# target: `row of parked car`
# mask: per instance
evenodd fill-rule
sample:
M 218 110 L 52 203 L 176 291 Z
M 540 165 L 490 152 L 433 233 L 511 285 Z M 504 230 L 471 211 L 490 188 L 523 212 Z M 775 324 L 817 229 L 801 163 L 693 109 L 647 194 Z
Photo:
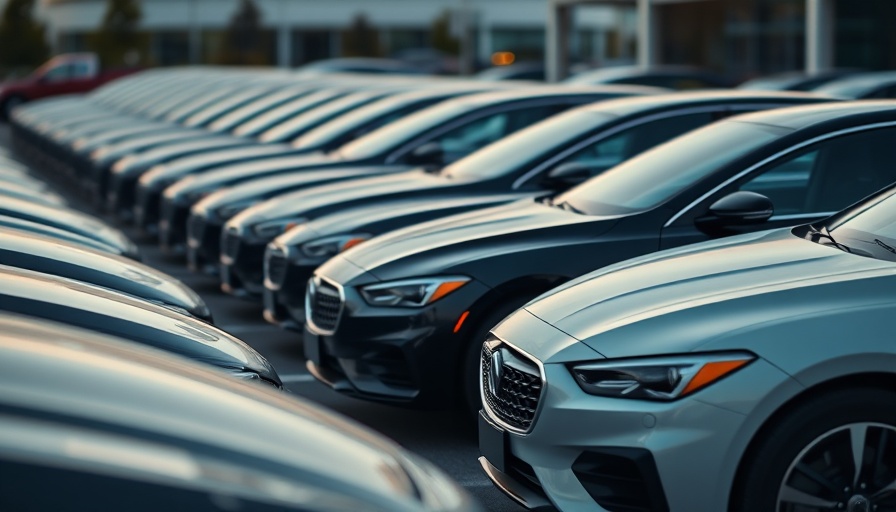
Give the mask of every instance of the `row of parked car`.
M 301 332 L 308 371 L 337 392 L 387 403 L 478 412 L 482 468 L 500 490 L 532 509 L 635 511 L 880 510 L 896 508 L 894 352 L 886 343 L 886 322 L 895 305 L 887 290 L 896 254 L 891 204 L 896 178 L 896 102 L 861 99 L 856 77 L 831 77 L 819 92 L 744 89 L 683 92 L 626 83 L 537 85 L 410 76 L 380 77 L 191 68 L 149 71 L 116 82 L 87 97 L 48 101 L 17 109 L 12 116 L 14 142 L 24 155 L 82 186 L 97 208 L 135 226 L 196 271 L 216 276 L 224 293 L 263 302 L 265 320 Z M 155 301 L 168 320 L 145 319 L 140 325 L 207 343 L 151 343 L 124 322 L 115 334 L 230 369 L 240 377 L 279 386 L 275 371 L 251 348 L 215 328 L 200 299 L 171 278 L 124 258 L 134 247 L 108 227 L 72 228 L 58 206 L 10 196 L 13 215 L 102 245 L 119 266 L 93 265 L 117 279 L 64 274 L 61 255 L 35 271 L 65 275 Z M 108 332 L 126 314 L 117 311 L 98 321 L 104 307 L 70 298 L 85 307 L 65 322 Z M 33 247 L 23 261 L 43 261 Z

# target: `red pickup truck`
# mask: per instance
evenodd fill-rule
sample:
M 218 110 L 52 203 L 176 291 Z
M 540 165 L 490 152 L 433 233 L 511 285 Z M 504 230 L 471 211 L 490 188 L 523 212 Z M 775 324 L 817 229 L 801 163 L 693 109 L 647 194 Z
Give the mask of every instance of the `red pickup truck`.
M 90 53 L 73 53 L 60 55 L 51 59 L 29 75 L 20 79 L 0 82 L 0 119 L 7 119 L 14 107 L 28 101 L 57 95 L 87 92 L 105 83 L 138 70 L 134 69 L 101 70 L 97 56 Z

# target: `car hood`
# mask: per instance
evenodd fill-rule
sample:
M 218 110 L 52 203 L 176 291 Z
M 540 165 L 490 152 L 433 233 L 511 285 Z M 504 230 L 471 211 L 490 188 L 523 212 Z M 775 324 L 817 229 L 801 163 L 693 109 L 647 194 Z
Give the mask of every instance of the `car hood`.
M 603 233 L 615 223 L 616 219 L 587 216 L 548 206 L 530 199 L 524 199 L 510 204 L 461 214 L 419 224 L 391 232 L 359 245 L 345 252 L 342 257 L 381 280 L 387 280 L 424 275 L 459 273 L 473 277 L 489 286 L 494 286 L 521 275 L 539 275 L 538 269 L 552 265 L 543 258 L 555 259 L 553 252 L 560 244 L 573 243 L 584 235 L 590 239 Z M 580 229 L 583 223 L 591 223 L 587 229 Z M 325 274 L 328 263 L 320 269 Z
M 233 148 L 226 147 L 221 149 L 177 159 L 152 170 L 154 178 L 167 181 L 172 178 L 178 178 L 189 174 L 195 171 L 246 159 L 253 158 L 262 158 L 272 156 L 277 156 L 295 151 L 288 145 L 276 144 L 269 145 L 255 145 Z
M 318 238 L 344 234 L 359 234 L 378 235 L 392 230 L 430 220 L 472 210 L 479 210 L 537 196 L 534 192 L 475 193 L 462 188 L 448 191 L 436 189 L 432 191 L 435 196 L 399 197 L 395 199 L 384 199 L 350 208 L 342 208 L 310 221 L 280 236 L 275 243 L 285 246 L 296 246 Z
M 184 142 L 178 142 L 149 150 L 141 154 L 136 157 L 135 163 L 139 164 L 144 162 L 148 163 L 173 158 L 179 156 L 206 150 L 210 151 L 219 148 L 225 148 L 243 145 L 248 145 L 253 144 L 253 141 L 229 136 L 210 136 Z
M 255 204 L 297 189 L 311 187 L 330 182 L 368 176 L 374 173 L 384 173 L 406 171 L 407 167 L 341 167 L 319 170 L 310 170 L 301 172 L 281 174 L 252 180 L 219 190 L 204 198 L 193 207 L 193 214 L 205 215 L 227 205 L 241 204 Z M 172 193 L 176 194 L 180 190 L 191 190 L 190 183 L 197 181 L 192 178 L 184 178 L 184 189 L 174 189 Z
M 12 198 L 5 198 L 0 205 L 0 215 L 39 223 L 87 237 L 116 248 L 122 253 L 130 257 L 136 257 L 138 253 L 137 247 L 120 231 L 106 224 L 95 218 L 76 211 L 58 207 L 46 206 Z
M 232 219 L 231 225 L 244 227 L 277 218 L 298 216 L 304 218 L 309 218 L 364 202 L 372 202 L 384 198 L 435 190 L 444 190 L 459 185 L 450 181 L 419 170 L 364 177 L 309 188 L 276 197 L 246 210 Z
M 273 382 L 280 382 L 275 370 L 263 356 L 240 340 L 207 323 L 145 300 L 105 288 L 69 279 L 0 265 L 0 310 L 66 323 L 94 331 L 113 335 L 222 368 L 251 370 Z
M 146 433 L 169 441 L 159 446 L 188 448 L 161 450 L 153 460 L 161 471 L 170 471 L 170 460 L 179 468 L 186 464 L 187 471 L 176 470 L 173 478 L 187 478 L 211 482 L 219 491 L 226 482 L 236 487 L 228 502 L 243 507 L 240 498 L 248 490 L 283 500 L 262 508 L 274 510 L 347 510 L 347 503 L 363 504 L 360 509 L 381 512 L 441 511 L 446 512 L 476 512 L 480 510 L 459 487 L 438 470 L 371 429 L 306 400 L 257 385 L 247 385 L 183 360 L 59 324 L 40 325 L 4 314 L 0 321 L 5 336 L 0 339 L 0 365 L 5 405 L 36 409 L 94 424 L 112 425 L 114 429 Z M 195 467 L 201 479 L 189 472 Z M 73 439 L 89 439 L 74 433 Z
M 126 154 L 146 148 L 173 141 L 197 140 L 207 140 L 210 134 L 191 130 L 181 129 L 174 127 L 162 133 L 143 134 L 129 137 L 109 143 L 101 147 L 97 152 L 101 158 L 110 155 L 117 155 Z
M 149 300 L 166 304 L 180 308 L 195 316 L 206 319 L 210 317 L 208 308 L 199 296 L 180 281 L 168 275 L 124 257 L 113 255 L 45 236 L 28 234 L 18 231 L 0 228 L 0 264 L 68 278 L 116 290 Z
M 190 181 L 183 186 L 184 191 L 215 189 L 221 186 L 226 186 L 233 183 L 253 178 L 255 176 L 263 177 L 272 172 L 286 171 L 291 170 L 302 171 L 316 167 L 326 167 L 338 164 L 339 160 L 336 157 L 321 153 L 312 153 L 309 154 L 274 157 L 256 161 L 245 162 L 215 169 L 197 176 L 189 177 Z
M 527 304 L 525 309 L 538 318 L 586 344 L 607 357 L 622 357 L 691 351 L 740 327 L 737 323 L 768 321 L 770 317 L 759 311 L 766 306 L 748 301 L 775 293 L 790 296 L 793 302 L 812 304 L 820 286 L 853 279 L 863 279 L 881 273 L 893 275 L 893 263 L 850 254 L 797 237 L 788 229 L 774 231 L 739 236 L 661 252 L 609 266 L 559 287 Z M 777 302 L 780 311 L 787 315 L 797 314 Z

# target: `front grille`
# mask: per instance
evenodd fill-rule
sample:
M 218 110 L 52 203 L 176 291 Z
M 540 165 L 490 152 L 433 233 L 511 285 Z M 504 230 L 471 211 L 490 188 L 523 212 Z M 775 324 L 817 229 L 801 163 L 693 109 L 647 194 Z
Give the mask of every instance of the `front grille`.
M 163 219 L 172 220 L 175 214 L 175 206 L 173 202 L 166 198 L 160 199 L 160 218 Z M 140 202 L 145 205 L 144 207 L 148 212 L 149 208 L 149 202 L 151 201 L 150 192 L 143 189 L 141 189 L 140 194 L 142 198 Z
M 485 405 L 493 415 L 508 425 L 520 430 L 527 431 L 531 426 L 534 419 L 543 386 L 540 371 L 535 363 L 505 345 L 490 347 L 490 343 L 484 343 L 482 353 L 482 385 Z M 491 376 L 495 352 L 500 352 L 501 370 L 496 376 Z
M 342 301 L 341 296 L 337 288 L 325 281 L 315 279 L 317 282 L 311 287 L 310 318 L 314 325 L 321 329 L 328 331 L 332 331 L 336 328 L 342 308 Z
M 221 249 L 223 254 L 231 259 L 235 259 L 238 254 L 240 242 L 240 237 L 236 228 L 231 228 L 223 233 L 222 245 Z
M 282 285 L 286 274 L 288 261 L 282 249 L 278 248 L 273 248 L 268 251 L 265 261 L 265 274 L 268 281 L 273 284 L 278 285 Z
M 187 225 L 187 231 L 189 239 L 201 242 L 203 238 L 205 229 L 205 220 L 203 216 L 199 215 L 191 215 L 188 220 Z

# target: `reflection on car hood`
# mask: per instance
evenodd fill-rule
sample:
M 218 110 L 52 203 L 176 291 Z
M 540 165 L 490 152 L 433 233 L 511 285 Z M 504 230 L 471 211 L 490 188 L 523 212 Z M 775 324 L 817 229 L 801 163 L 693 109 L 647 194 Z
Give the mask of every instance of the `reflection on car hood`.
M 233 148 L 228 147 L 185 157 L 172 161 L 164 165 L 162 170 L 155 174 L 155 178 L 163 178 L 178 177 L 189 173 L 194 170 L 216 165 L 221 165 L 247 158 L 278 156 L 292 151 L 289 145 L 275 144 L 271 145 L 255 145 Z
M 249 177 L 275 171 L 288 170 L 292 169 L 301 170 L 319 165 L 323 166 L 328 164 L 332 165 L 339 162 L 336 157 L 320 153 L 275 157 L 260 160 L 241 163 L 219 168 L 214 170 L 191 178 L 190 188 L 204 188 L 221 184 L 226 184 L 231 180 Z
M 73 280 L 30 271 L 0 266 L 0 310 L 66 323 L 95 331 L 114 335 L 220 367 L 251 370 L 275 382 L 279 381 L 273 368 L 260 354 L 240 340 L 209 324 L 141 299 L 104 288 Z
M 324 168 L 320 170 L 310 169 L 294 173 L 284 173 L 240 183 L 228 188 L 224 188 L 208 196 L 195 206 L 195 211 L 216 209 L 226 205 L 249 200 L 265 200 L 283 195 L 294 190 L 317 186 L 329 182 L 368 176 L 372 174 L 405 171 L 407 167 L 391 167 L 374 166 L 370 167 L 342 167 Z M 175 194 L 179 190 L 192 190 L 192 184 L 198 181 L 198 175 L 195 179 L 191 178 L 185 179 L 184 187 L 175 189 Z
M 296 229 L 288 232 L 277 239 L 277 243 L 286 246 L 300 244 L 322 237 L 353 233 L 362 233 L 375 235 L 420 222 L 422 216 L 426 220 L 446 216 L 456 212 L 487 208 L 537 195 L 531 192 L 527 193 L 514 192 L 486 194 L 468 194 L 463 188 L 453 195 L 444 195 L 447 191 L 437 189 L 432 191 L 437 197 L 404 197 L 388 200 L 380 200 L 350 208 L 342 208 L 311 221 Z
M 410 171 L 383 175 L 365 177 L 317 186 L 276 197 L 243 212 L 232 220 L 234 224 L 248 225 L 266 220 L 289 216 L 307 217 L 315 212 L 320 213 L 345 207 L 361 201 L 371 201 L 394 194 L 418 192 L 426 189 L 447 188 L 454 185 L 451 181 L 437 177 L 422 171 Z M 374 167 L 371 171 L 376 171 L 380 168 Z
M 716 331 L 717 323 L 726 323 L 725 330 L 739 327 L 724 318 L 729 313 L 748 319 L 755 315 L 756 321 L 770 320 L 754 305 L 752 309 L 738 302 L 771 294 L 801 292 L 799 303 L 810 304 L 819 293 L 818 287 L 837 282 L 893 274 L 893 263 L 853 255 L 794 236 L 788 228 L 769 232 L 739 236 L 653 254 L 610 266 L 582 277 L 553 290 L 524 307 L 535 316 L 576 338 L 608 357 L 616 357 L 688 351 L 707 341 L 707 334 Z M 677 343 L 672 341 L 673 326 L 686 335 Z M 787 313 L 787 308 L 776 301 L 775 307 Z
M 574 229 L 578 224 L 590 222 L 598 224 L 600 219 L 576 214 L 557 208 L 553 208 L 528 199 L 524 199 L 510 204 L 466 213 L 419 224 L 385 234 L 355 247 L 343 254 L 344 258 L 382 280 L 446 272 L 466 272 L 465 265 L 505 256 L 516 259 L 521 252 L 538 250 L 543 247 L 555 247 L 562 236 L 557 230 Z M 601 228 L 595 225 L 589 227 L 588 237 L 601 234 Z M 490 285 L 488 272 L 483 271 L 477 278 Z M 329 263 L 320 268 L 325 275 Z
M 109 288 L 150 300 L 154 300 L 177 306 L 195 314 L 206 307 L 198 295 L 176 279 L 125 257 L 117 256 L 43 236 L 26 234 L 20 231 L 0 228 L 0 264 L 16 267 L 73 279 Z
M 38 325 L 3 314 L 0 318 L 0 384 L 2 405 L 34 410 L 92 425 L 105 425 L 115 432 L 132 432 L 149 439 L 161 439 L 158 445 L 185 449 L 164 451 L 152 460 L 167 461 L 171 453 L 189 455 L 184 462 L 209 460 L 218 462 L 213 471 L 194 481 L 231 482 L 238 488 L 258 489 L 258 494 L 285 500 L 290 506 L 269 505 L 271 509 L 325 510 L 333 503 L 306 503 L 317 491 L 326 497 L 346 497 L 375 511 L 408 512 L 420 510 L 478 511 L 462 491 L 440 473 L 373 431 L 314 404 L 268 388 L 228 379 L 183 360 L 62 325 Z M 423 504 L 413 491 L 439 485 L 443 501 Z M 228 502 L 242 507 L 238 494 Z

